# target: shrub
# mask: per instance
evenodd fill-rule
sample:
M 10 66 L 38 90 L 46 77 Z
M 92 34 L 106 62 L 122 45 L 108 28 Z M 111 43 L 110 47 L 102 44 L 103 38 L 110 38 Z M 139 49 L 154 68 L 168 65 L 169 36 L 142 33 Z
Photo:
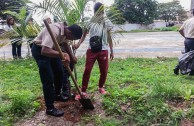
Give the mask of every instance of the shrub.
M 14 91 L 10 92 L 9 97 L 11 101 L 11 111 L 12 113 L 17 115 L 20 116 L 24 115 L 33 105 L 33 102 L 32 102 L 35 97 L 33 93 L 32 93 L 28 90 L 23 90 L 21 91 Z

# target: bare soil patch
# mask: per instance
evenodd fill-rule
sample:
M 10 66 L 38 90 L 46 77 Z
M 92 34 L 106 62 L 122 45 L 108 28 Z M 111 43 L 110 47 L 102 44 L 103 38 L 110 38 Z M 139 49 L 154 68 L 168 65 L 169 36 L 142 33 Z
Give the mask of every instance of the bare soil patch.
M 35 116 L 29 119 L 25 120 L 23 120 L 17 123 L 16 126 L 75 126 L 80 124 L 81 120 L 81 119 L 85 114 L 89 115 L 94 116 L 94 115 L 105 116 L 105 113 L 102 107 L 102 101 L 101 94 L 100 94 L 97 92 L 95 92 L 92 97 L 93 97 L 92 100 L 95 107 L 95 109 L 93 110 L 87 110 L 83 109 L 79 101 L 74 100 L 70 100 L 66 102 L 55 102 L 56 109 L 57 108 L 59 108 L 63 110 L 64 112 L 64 116 L 62 117 L 56 117 L 50 116 L 45 114 L 45 108 L 44 101 L 43 97 L 39 98 L 40 104 L 41 102 L 41 107 L 39 111 L 35 114 Z M 91 120 L 87 122 L 88 124 L 86 125 L 95 125 L 93 124 L 92 124 L 92 120 Z

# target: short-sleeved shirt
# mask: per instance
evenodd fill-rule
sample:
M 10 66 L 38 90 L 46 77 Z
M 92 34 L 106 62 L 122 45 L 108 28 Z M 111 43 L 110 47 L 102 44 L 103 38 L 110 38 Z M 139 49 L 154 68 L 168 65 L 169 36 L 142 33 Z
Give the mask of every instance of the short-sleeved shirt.
M 5 31 L 13 31 L 14 30 L 12 26 L 10 25 L 11 26 L 6 25 L 4 28 Z
M 113 27 L 113 26 L 110 20 L 105 20 L 107 21 L 103 21 L 99 24 L 95 23 L 95 27 L 94 25 L 92 27 L 92 22 L 90 25 L 91 27 L 89 27 L 89 34 L 90 38 L 94 36 L 102 36 L 102 50 L 108 50 L 108 33 L 107 35 L 108 31 L 110 31 Z M 91 48 L 90 45 L 88 46 L 89 50 Z
M 50 48 L 54 48 L 54 44 L 50 35 L 46 27 L 45 27 L 34 40 L 34 43 L 38 45 L 43 46 Z M 65 41 L 66 37 L 64 34 L 64 29 L 66 26 L 62 23 L 52 23 L 54 24 L 50 24 L 50 27 L 54 35 L 57 40 L 58 43 L 60 44 Z
M 194 38 L 194 17 L 193 17 L 189 19 L 184 22 L 180 29 L 181 31 L 182 29 L 186 38 Z
M 7 25 L 4 27 L 4 30 L 7 32 L 13 32 L 13 34 L 8 36 L 10 39 L 11 43 L 21 42 L 22 41 L 22 37 L 14 30 L 13 26 L 9 25 L 11 26 Z M 19 25 L 16 24 L 17 28 Z

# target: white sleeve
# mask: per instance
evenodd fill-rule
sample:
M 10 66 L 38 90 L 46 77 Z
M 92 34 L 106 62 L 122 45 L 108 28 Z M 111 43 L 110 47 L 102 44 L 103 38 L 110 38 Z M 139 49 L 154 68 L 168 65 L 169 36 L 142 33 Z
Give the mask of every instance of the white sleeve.
M 7 24 L 5 27 L 4 25 L 4 30 L 7 31 L 11 31 L 12 30 L 11 27 L 10 28 Z
M 110 20 L 106 20 L 105 23 L 106 26 L 108 31 L 112 30 L 113 28 L 113 24 Z

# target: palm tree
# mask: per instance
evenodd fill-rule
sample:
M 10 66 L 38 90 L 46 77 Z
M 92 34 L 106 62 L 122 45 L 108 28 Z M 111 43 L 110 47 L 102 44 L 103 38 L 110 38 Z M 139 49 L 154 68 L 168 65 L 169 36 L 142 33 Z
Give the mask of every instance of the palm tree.
M 96 0 L 45 0 L 41 3 L 37 4 L 31 2 L 30 5 L 35 11 L 36 12 L 40 13 L 38 14 L 49 12 L 56 17 L 61 21 L 65 22 L 69 25 L 76 24 L 74 23 L 82 25 L 83 28 L 92 27 L 96 28 L 98 30 L 96 31 L 101 30 L 96 26 L 98 26 L 100 21 L 103 21 L 99 17 L 95 15 L 92 17 L 91 17 L 89 21 L 84 21 L 84 13 L 87 2 L 92 1 L 93 1 L 95 4 Z M 106 11 L 110 11 L 110 9 L 113 13 L 114 14 L 108 17 L 106 15 L 103 20 L 104 21 L 108 20 L 113 21 L 119 18 L 120 12 L 114 8 L 110 7 L 106 7 L 105 10 Z M 112 31 L 111 33 L 113 38 L 113 41 L 116 36 L 116 33 Z
M 26 7 L 22 7 L 19 12 L 20 13 L 18 13 L 11 11 L 5 11 L 2 13 L 7 14 L 14 16 L 18 20 L 19 26 L 13 26 L 14 30 L 13 31 L 5 32 L 4 33 L 0 35 L 0 39 L 2 39 L 0 40 L 8 38 L 21 37 L 28 38 L 32 36 L 37 35 L 40 31 L 41 30 L 40 26 L 36 24 L 37 25 L 33 25 L 33 27 L 29 27 L 28 25 L 28 21 L 30 18 L 32 13 L 30 13 L 27 17 L 26 15 L 27 11 Z M 2 47 L 10 44 L 10 42 L 6 41 L 2 41 L 0 44 L 0 48 Z M 29 43 L 27 43 L 28 51 L 28 55 L 30 54 L 29 45 Z M 22 40 L 21 42 L 23 42 Z
M 49 12 L 55 16 L 60 20 L 58 21 L 64 21 L 69 25 L 76 24 L 74 23 L 79 23 L 82 17 L 85 7 L 87 0 L 70 0 L 72 1 L 66 0 L 45 0 L 41 3 L 37 4 L 30 2 L 30 7 L 34 8 L 34 11 L 39 13 L 44 13 L 48 11 Z

